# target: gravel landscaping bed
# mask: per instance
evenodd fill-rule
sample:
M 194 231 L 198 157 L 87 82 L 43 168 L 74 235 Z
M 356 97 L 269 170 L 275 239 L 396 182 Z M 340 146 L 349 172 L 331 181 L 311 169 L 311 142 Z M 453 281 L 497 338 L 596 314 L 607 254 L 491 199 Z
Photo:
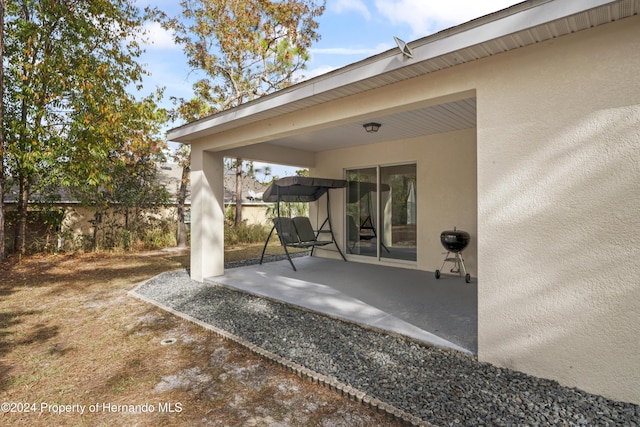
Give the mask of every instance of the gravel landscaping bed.
M 141 285 L 135 292 L 144 297 L 223 330 L 259 347 L 318 373 L 335 379 L 422 420 L 439 426 L 576 425 L 601 426 L 640 426 L 640 406 L 611 400 L 574 389 L 561 386 L 557 383 L 479 362 L 472 356 L 388 335 L 282 303 L 226 288 L 192 281 L 184 270 L 162 274 Z

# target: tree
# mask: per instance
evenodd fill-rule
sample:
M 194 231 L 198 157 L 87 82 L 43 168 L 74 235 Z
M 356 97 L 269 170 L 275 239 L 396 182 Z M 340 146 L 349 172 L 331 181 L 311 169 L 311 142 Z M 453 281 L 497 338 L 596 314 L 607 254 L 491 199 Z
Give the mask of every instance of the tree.
M 247 179 L 251 179 L 260 182 L 264 182 L 258 179 L 258 175 L 262 175 L 266 180 L 271 174 L 271 169 L 269 165 L 261 168 L 256 168 L 253 161 L 245 161 L 239 158 L 234 159 L 226 158 L 225 161 L 225 168 L 227 172 L 234 174 L 235 178 L 234 183 L 235 189 L 234 208 L 235 206 L 233 218 L 235 227 L 243 222 L 242 211 L 243 200 L 242 195 Z
M 242 168 L 243 164 L 243 160 L 241 158 L 237 158 L 235 163 L 236 163 L 235 177 L 236 177 L 235 183 L 236 187 L 235 208 L 235 225 L 237 226 L 241 224 L 243 219 L 242 216 L 242 203 L 243 205 L 242 196 L 242 191 L 243 187 L 242 182 L 243 172 Z
M 141 53 L 138 39 L 145 17 L 131 0 L 10 0 L 6 6 L 5 55 L 3 64 L 6 70 L 5 114 L 4 121 L 7 169 L 4 176 L 11 175 L 19 186 L 19 225 L 14 249 L 21 253 L 25 252 L 26 222 L 29 196 L 34 186 L 46 186 L 53 183 L 85 188 L 94 191 L 110 185 L 111 178 L 107 171 L 111 152 L 124 151 L 139 134 L 143 108 L 128 93 L 129 87 L 141 81 L 143 70 L 135 60 Z
M 311 44 L 321 38 L 316 31 L 318 25 L 315 19 L 323 13 L 325 6 L 313 0 L 293 0 L 285 2 L 266 0 L 183 0 L 181 4 L 183 9 L 181 18 L 165 20 L 165 26 L 175 31 L 175 41 L 183 46 L 191 67 L 204 75 L 194 86 L 195 98 L 190 101 L 181 99 L 181 105 L 191 104 L 190 110 L 210 113 L 227 109 L 288 86 L 295 82 L 294 74 L 305 67 Z
M 114 235 L 114 229 L 120 231 L 112 239 L 116 243 L 123 242 L 125 250 L 130 248 L 134 237 L 144 236 L 150 213 L 159 210 L 169 202 L 170 195 L 165 185 L 161 182 L 158 162 L 164 159 L 159 153 L 151 153 L 143 155 L 139 153 L 130 152 L 124 154 L 124 159 L 113 164 L 113 186 L 103 194 L 111 211 L 124 217 L 124 224 L 114 221 L 118 226 L 111 226 L 111 234 Z
M 127 114 L 121 117 L 119 121 L 123 134 L 113 136 L 117 141 L 105 155 L 99 157 L 100 165 L 96 170 L 98 174 L 96 180 L 76 179 L 87 173 L 86 165 L 91 154 L 84 151 L 70 153 L 68 159 L 61 167 L 64 184 L 83 204 L 94 208 L 94 237 L 91 247 L 96 248 L 98 230 L 107 211 L 118 213 L 124 217 L 124 224 L 113 228 L 122 229 L 124 235 L 128 236 L 144 227 L 141 214 L 164 205 L 168 202 L 169 194 L 160 178 L 158 163 L 165 162 L 166 143 L 161 136 L 161 127 L 167 120 L 167 112 L 158 107 L 157 103 L 162 96 L 162 92 L 158 91 L 139 101 L 128 98 L 121 99 L 119 105 Z
M 305 68 L 305 64 L 309 57 L 309 49 L 314 41 L 319 40 L 317 19 L 325 9 L 325 1 L 305 0 L 275 1 L 271 0 L 182 0 L 182 16 L 170 18 L 161 13 L 160 19 L 166 28 L 174 31 L 175 41 L 183 46 L 190 65 L 201 77 L 193 86 L 194 96 L 190 99 L 174 98 L 177 107 L 174 113 L 176 118 L 187 121 L 193 121 L 213 113 L 235 107 L 261 96 L 287 87 L 296 82 L 296 73 Z M 236 223 L 242 220 L 241 178 L 243 167 L 243 159 L 236 159 L 237 188 L 236 203 Z
M 0 62 L 3 66 L 0 70 L 0 262 L 4 261 L 5 257 L 5 226 L 4 203 L 4 194 L 5 172 L 4 168 L 5 160 L 4 123 L 4 40 L 5 27 L 4 23 L 5 9 L 5 0 L 0 0 L 0 27 L 2 32 L 0 35 Z
M 177 214 L 178 218 L 177 237 L 177 246 L 183 248 L 187 246 L 187 233 L 185 221 L 185 204 L 188 193 L 188 189 L 190 166 L 190 151 L 188 145 L 181 145 L 174 155 L 174 159 L 182 169 L 181 179 L 177 195 Z

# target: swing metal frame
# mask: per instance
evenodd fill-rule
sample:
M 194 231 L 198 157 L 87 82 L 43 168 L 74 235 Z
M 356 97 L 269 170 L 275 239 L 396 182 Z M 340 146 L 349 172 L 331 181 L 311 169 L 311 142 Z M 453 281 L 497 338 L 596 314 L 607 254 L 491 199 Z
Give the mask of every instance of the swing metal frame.
M 343 261 L 347 261 L 335 237 L 331 221 L 330 190 L 346 187 L 347 181 L 332 179 L 294 176 L 280 179 L 273 182 L 263 195 L 263 201 L 276 203 L 277 216 L 274 220 L 274 224 L 267 238 L 261 256 L 260 263 L 262 265 L 267 246 L 275 230 L 287 257 L 294 271 L 297 271 L 290 254 L 288 248 L 310 248 L 312 256 L 316 247 L 322 247 L 330 244 L 334 244 Z M 318 229 L 314 231 L 310 226 L 310 220 L 306 217 L 298 217 L 293 219 L 281 216 L 280 202 L 314 202 L 319 200 L 322 196 L 326 196 L 326 204 L 327 216 Z M 331 240 L 318 240 L 319 235 L 330 234 Z

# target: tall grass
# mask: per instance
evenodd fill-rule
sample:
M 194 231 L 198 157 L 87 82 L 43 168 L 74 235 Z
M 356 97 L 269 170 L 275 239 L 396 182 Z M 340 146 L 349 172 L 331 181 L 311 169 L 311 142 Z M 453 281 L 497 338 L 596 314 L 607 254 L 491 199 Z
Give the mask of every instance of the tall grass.
M 29 247 L 30 253 L 81 252 L 108 251 L 119 253 L 128 251 L 160 249 L 177 246 L 177 225 L 174 220 L 148 217 L 134 223 L 129 229 L 125 228 L 121 222 L 106 216 L 99 225 L 97 232 L 89 233 L 73 234 L 72 227 L 62 233 L 53 231 L 32 237 Z M 271 228 L 264 225 L 243 223 L 235 227 L 232 221 L 226 220 L 224 229 L 225 245 L 234 246 L 245 244 L 263 243 L 267 238 Z
M 269 228 L 263 225 L 255 224 L 248 224 L 244 222 L 236 226 L 228 222 L 225 223 L 224 237 L 225 245 L 232 245 L 256 243 L 265 241 L 270 230 Z

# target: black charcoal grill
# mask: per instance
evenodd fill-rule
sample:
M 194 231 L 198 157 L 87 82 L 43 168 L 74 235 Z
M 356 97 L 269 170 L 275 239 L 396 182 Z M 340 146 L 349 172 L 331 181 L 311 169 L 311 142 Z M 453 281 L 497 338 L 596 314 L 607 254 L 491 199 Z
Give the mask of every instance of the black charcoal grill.
M 467 273 L 462 256 L 462 252 L 466 247 L 470 240 L 470 236 L 468 232 L 457 230 L 455 226 L 454 229 L 443 231 L 440 236 L 441 245 L 448 251 L 440 269 L 435 271 L 436 280 L 440 278 L 442 270 L 447 262 L 453 263 L 453 266 L 449 272 L 459 274 L 465 278 L 465 282 L 469 283 L 471 279 L 470 274 Z

